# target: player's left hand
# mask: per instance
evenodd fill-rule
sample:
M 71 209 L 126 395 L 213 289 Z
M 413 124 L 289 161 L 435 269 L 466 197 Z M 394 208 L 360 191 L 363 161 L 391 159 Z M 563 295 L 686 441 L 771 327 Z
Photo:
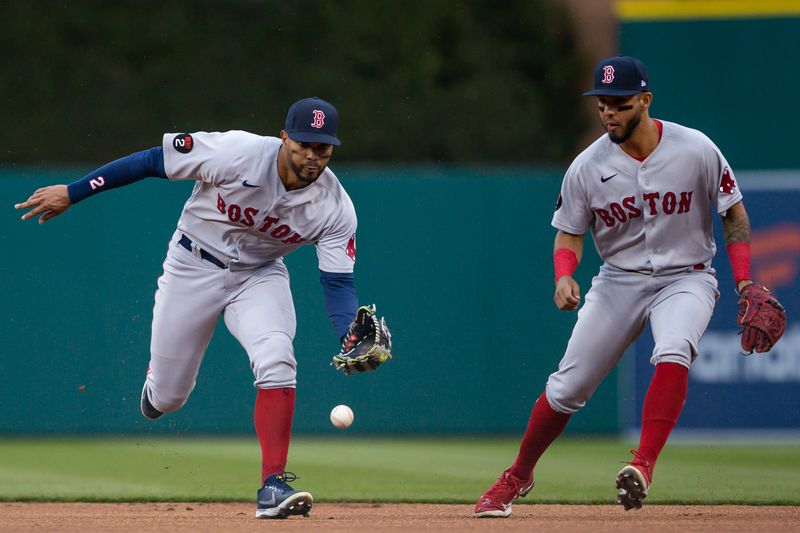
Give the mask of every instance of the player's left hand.
M 384 318 L 377 319 L 375 305 L 359 307 L 355 318 L 343 339 L 341 352 L 334 356 L 331 364 L 338 370 L 342 370 L 347 375 L 376 370 L 379 366 L 392 358 L 391 334 Z
M 770 291 L 761 285 L 752 283 L 742 288 L 738 302 L 738 324 L 743 327 L 741 345 L 747 356 L 755 351 L 759 353 L 767 352 L 775 345 L 782 335 L 786 326 L 786 316 L 785 309 Z
M 34 208 L 22 215 L 22 220 L 27 220 L 40 214 L 39 223 L 41 224 L 52 218 L 65 212 L 72 204 L 68 194 L 66 185 L 53 185 L 36 190 L 26 201 L 15 205 L 15 208 L 19 210 Z

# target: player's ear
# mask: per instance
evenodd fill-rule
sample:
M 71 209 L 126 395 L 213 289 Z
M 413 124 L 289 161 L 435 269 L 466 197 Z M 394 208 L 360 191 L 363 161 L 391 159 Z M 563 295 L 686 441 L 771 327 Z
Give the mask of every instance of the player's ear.
M 285 130 L 281 130 L 280 135 L 281 140 L 284 142 L 287 140 L 288 136 L 287 132 Z
M 652 102 L 652 96 L 653 96 L 651 92 L 643 92 L 640 97 L 640 101 L 642 106 L 647 110 Z

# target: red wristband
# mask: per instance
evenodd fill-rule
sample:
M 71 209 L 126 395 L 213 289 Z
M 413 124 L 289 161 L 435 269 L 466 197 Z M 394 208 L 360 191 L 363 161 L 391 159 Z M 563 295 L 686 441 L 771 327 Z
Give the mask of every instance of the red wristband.
M 751 279 L 750 270 L 750 242 L 734 242 L 726 245 L 732 270 L 736 286 L 742 281 Z
M 579 261 L 574 251 L 566 247 L 555 250 L 554 255 L 555 281 L 557 282 L 559 278 L 565 275 L 572 276 L 578 265 Z

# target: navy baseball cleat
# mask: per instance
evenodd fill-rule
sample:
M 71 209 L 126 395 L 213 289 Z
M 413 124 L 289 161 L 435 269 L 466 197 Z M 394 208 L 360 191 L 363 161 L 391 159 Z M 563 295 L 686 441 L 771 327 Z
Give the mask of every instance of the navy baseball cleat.
M 140 408 L 143 415 L 150 420 L 154 420 L 158 418 L 164 414 L 155 408 L 150 402 L 147 390 L 147 384 L 145 381 L 142 391 L 141 401 Z
M 647 497 L 648 491 L 652 478 L 652 469 L 651 464 L 636 452 L 632 450 L 636 458 L 620 471 L 616 479 L 616 487 L 619 491 L 617 501 L 622 504 L 625 510 L 637 509 L 641 509 L 643 500 Z
M 286 518 L 292 515 L 302 515 L 307 516 L 313 504 L 313 497 L 309 492 L 295 490 L 286 482 L 292 482 L 298 478 L 292 473 L 286 472 L 282 474 L 273 474 L 266 479 L 263 486 L 257 493 L 257 503 L 256 518 Z

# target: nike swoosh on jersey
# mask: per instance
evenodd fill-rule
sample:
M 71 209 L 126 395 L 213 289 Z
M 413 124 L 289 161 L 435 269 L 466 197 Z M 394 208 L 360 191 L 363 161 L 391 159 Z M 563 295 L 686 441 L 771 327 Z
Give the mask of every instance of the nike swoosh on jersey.
M 608 181 L 614 177 L 618 175 L 618 172 L 607 177 L 605 177 L 601 176 L 601 182 L 604 183 Z
M 254 187 L 252 188 L 261 187 L 258 185 L 249 184 L 247 180 L 244 180 L 241 184 L 245 187 Z

